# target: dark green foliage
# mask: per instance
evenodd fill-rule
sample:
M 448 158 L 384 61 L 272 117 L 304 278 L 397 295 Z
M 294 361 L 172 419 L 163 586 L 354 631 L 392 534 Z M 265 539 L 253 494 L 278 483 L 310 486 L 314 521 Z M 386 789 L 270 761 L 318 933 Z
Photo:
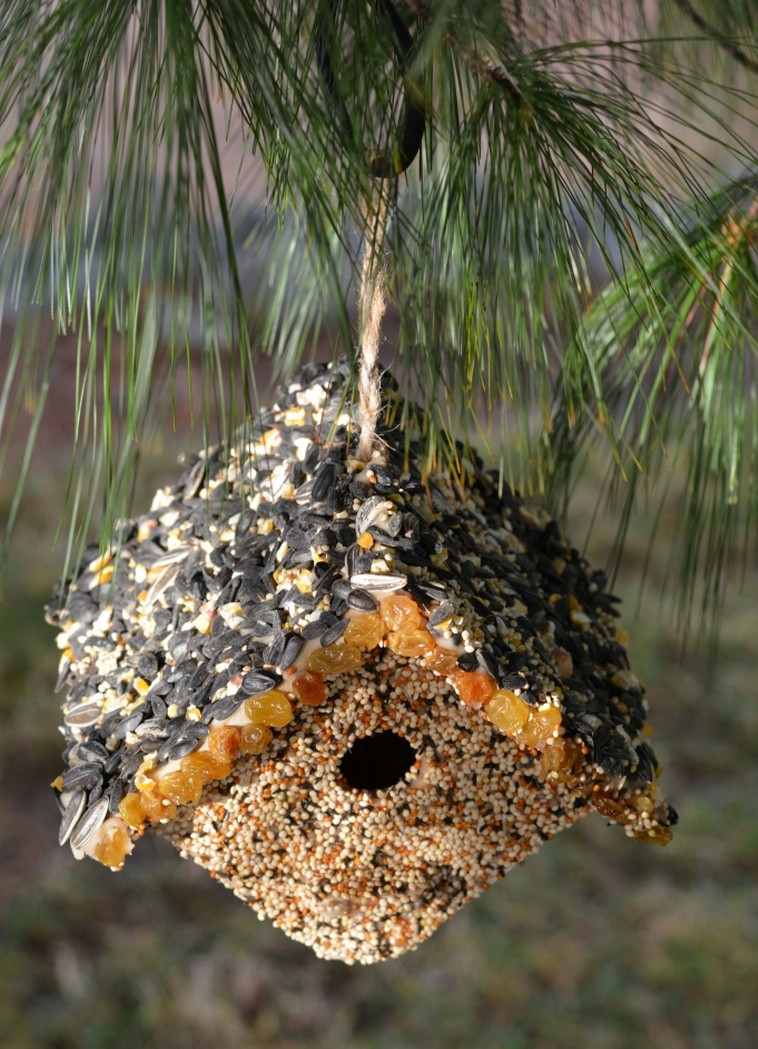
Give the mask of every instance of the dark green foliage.
M 504 467 L 513 436 L 524 444 L 534 487 L 569 494 L 573 463 L 588 439 L 605 441 L 630 500 L 646 477 L 661 478 L 677 450 L 690 458 L 690 524 L 682 562 L 687 598 L 702 579 L 709 609 L 720 592 L 724 550 L 736 541 L 747 555 L 756 487 L 755 336 L 756 268 L 755 12 L 747 0 L 663 2 L 655 20 L 646 23 L 642 4 L 403 0 L 390 3 L 241 0 L 64 0 L 52 6 L 7 0 L 0 15 L 0 223 L 3 232 L 0 286 L 7 307 L 49 306 L 57 328 L 79 339 L 78 396 L 70 490 L 71 552 L 97 519 L 104 540 L 129 503 L 137 457 L 156 395 L 169 391 L 182 358 L 199 351 L 207 364 L 201 397 L 204 438 L 222 436 L 255 411 L 255 352 L 267 351 L 283 374 L 311 347 L 336 303 L 338 351 L 355 353 L 350 309 L 361 215 L 378 186 L 392 204 L 387 263 L 399 323 L 397 360 L 429 411 L 429 455 L 458 468 L 439 429 L 452 421 L 472 432 L 483 408 L 506 408 L 511 430 L 497 451 Z M 265 164 L 277 251 L 266 287 L 252 300 L 241 269 L 271 238 L 245 228 L 244 164 L 236 181 L 223 166 L 227 139 Z M 0 394 L 0 432 L 14 436 L 14 411 L 25 404 L 32 441 L 50 383 L 53 350 L 33 353 L 21 324 Z M 421 155 L 398 180 L 372 177 L 372 156 L 400 157 L 400 129 L 409 109 L 425 116 Z M 335 78 L 330 88 L 319 71 L 317 39 L 323 40 Z M 395 13 L 414 40 L 409 55 L 399 46 Z

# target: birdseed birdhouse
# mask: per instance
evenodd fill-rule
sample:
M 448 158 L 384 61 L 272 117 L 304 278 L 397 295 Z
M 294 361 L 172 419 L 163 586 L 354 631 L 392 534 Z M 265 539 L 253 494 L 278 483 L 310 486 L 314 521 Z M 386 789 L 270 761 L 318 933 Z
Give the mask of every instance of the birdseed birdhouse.
M 344 365 L 310 366 L 240 442 L 202 451 L 177 483 L 157 491 L 150 510 L 121 530 L 118 552 L 90 555 L 49 620 L 59 627 L 65 769 L 54 782 L 62 812 L 60 842 L 118 871 L 150 829 L 159 833 L 257 912 L 323 957 L 370 964 L 416 947 L 454 912 L 584 814 L 595 810 L 636 839 L 666 843 L 676 814 L 657 794 L 657 760 L 640 736 L 647 717 L 642 687 L 632 674 L 603 572 L 591 570 L 549 517 L 529 509 L 478 462 L 464 490 L 444 475 L 420 476 L 420 446 L 392 426 L 400 400 L 393 381 L 383 383 L 382 462 L 358 462 Z

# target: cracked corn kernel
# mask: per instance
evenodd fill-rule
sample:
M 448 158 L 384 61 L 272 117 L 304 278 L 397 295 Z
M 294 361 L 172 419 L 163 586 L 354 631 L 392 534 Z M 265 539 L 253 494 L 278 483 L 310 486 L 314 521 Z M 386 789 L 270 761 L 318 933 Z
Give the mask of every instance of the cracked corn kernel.
M 531 709 L 529 719 L 520 736 L 520 741 L 529 747 L 542 749 L 551 739 L 555 738 L 555 732 L 561 727 L 561 713 L 557 707 L 550 706 L 543 709 Z
M 529 719 L 530 708 L 526 701 L 512 691 L 504 689 L 500 689 L 495 692 L 487 706 L 485 712 L 487 717 L 499 730 L 512 737 L 518 737 Z
M 96 573 L 96 578 L 99 585 L 104 585 L 112 580 L 114 573 L 114 569 L 113 565 L 109 564 Z
M 376 611 L 355 616 L 349 623 L 344 634 L 345 643 L 354 645 L 363 650 L 371 650 L 377 647 L 384 638 L 385 630 L 384 623 L 381 616 Z
M 240 753 L 247 754 L 259 754 L 268 746 L 272 739 L 272 732 L 266 725 L 258 724 L 242 726 L 240 734 Z
M 308 671 L 303 671 L 295 677 L 292 683 L 292 688 L 295 695 L 300 702 L 309 706 L 317 706 L 324 702 L 327 694 L 325 685 L 322 675 Z
M 233 761 L 239 753 L 239 743 L 240 731 L 237 726 L 217 725 L 210 730 L 208 738 L 208 749 L 211 754 L 222 760 Z
M 118 809 L 120 815 L 127 825 L 135 829 L 141 828 L 145 820 L 145 812 L 142 805 L 142 800 L 139 793 L 132 792 L 125 795 L 119 804 Z
M 363 656 L 361 650 L 354 645 L 343 643 L 335 643 L 324 648 L 313 650 L 308 659 L 307 666 L 310 671 L 331 674 L 353 671 L 359 669 L 363 664 Z
M 431 652 L 436 647 L 433 638 L 426 629 L 411 629 L 395 630 L 388 635 L 388 644 L 391 650 L 399 655 L 409 657 L 419 657 Z
M 130 841 L 127 829 L 122 820 L 113 819 L 105 821 L 100 830 L 98 840 L 93 852 L 94 858 L 104 865 L 114 869 L 120 869 L 123 865 L 124 860 L 130 849 Z
M 255 725 L 263 725 L 279 728 L 289 723 L 293 716 L 292 707 L 286 694 L 275 689 L 261 695 L 248 699 L 244 706 L 245 712 L 250 720 Z
M 161 795 L 176 804 L 194 804 L 198 802 L 204 785 L 202 776 L 193 770 L 182 768 L 161 777 L 158 786 Z
M 419 627 L 424 626 L 424 620 L 417 604 L 410 596 L 400 593 L 394 593 L 384 599 L 380 605 L 380 613 L 389 631 L 397 631 L 401 629 Z
M 488 673 L 481 671 L 473 671 L 455 670 L 450 675 L 451 680 L 462 702 L 471 706 L 480 706 L 491 700 L 496 691 L 496 682 Z

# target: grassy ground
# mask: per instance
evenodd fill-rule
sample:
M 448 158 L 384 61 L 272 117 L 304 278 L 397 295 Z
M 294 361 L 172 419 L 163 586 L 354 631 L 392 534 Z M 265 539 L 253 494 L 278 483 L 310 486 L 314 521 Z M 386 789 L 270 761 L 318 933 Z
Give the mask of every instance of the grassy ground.
M 10 580 L 0 611 L 0 1023 L 5 1049 L 175 1049 L 211 1045 L 216 1049 L 393 1049 L 467 1046 L 476 1049 L 639 1049 L 749 1049 L 758 1026 L 758 833 L 754 800 L 758 794 L 758 705 L 754 694 L 758 644 L 755 577 L 726 603 L 721 660 L 713 674 L 698 640 L 681 660 L 670 609 L 657 596 L 672 550 L 662 542 L 654 553 L 651 584 L 637 620 L 630 620 L 633 662 L 648 686 L 658 748 L 666 767 L 665 784 L 682 817 L 674 842 L 666 851 L 634 844 L 593 816 L 555 841 L 461 913 L 415 954 L 365 970 L 323 962 L 264 923 L 163 843 L 147 840 L 118 877 L 91 863 L 78 863 L 56 845 L 57 814 L 47 784 L 59 770 L 56 702 L 52 695 L 57 652 L 41 614 L 59 563 L 52 539 L 62 497 L 61 466 L 47 462 L 37 468 L 18 534 Z M 645 544 L 632 538 L 618 590 L 634 607 Z M 597 495 L 589 482 L 576 500 L 573 528 L 581 536 Z M 602 562 L 612 535 L 612 523 L 603 520 L 593 534 L 593 558 Z

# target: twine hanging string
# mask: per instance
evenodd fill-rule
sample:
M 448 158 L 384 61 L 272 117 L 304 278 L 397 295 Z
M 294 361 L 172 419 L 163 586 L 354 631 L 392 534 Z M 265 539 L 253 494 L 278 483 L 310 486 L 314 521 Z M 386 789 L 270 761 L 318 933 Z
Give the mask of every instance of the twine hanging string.
M 381 386 L 379 366 L 379 351 L 382 320 L 387 306 L 387 275 L 384 257 L 384 240 L 388 207 L 385 197 L 378 196 L 375 208 L 367 209 L 365 225 L 366 234 L 362 259 L 358 309 L 359 315 L 359 346 L 358 413 L 360 428 L 357 455 L 358 459 L 368 463 L 376 453 L 376 427 L 381 407 Z
M 387 304 L 387 272 L 385 258 L 385 238 L 389 206 L 388 195 L 383 188 L 371 196 L 362 216 L 362 222 L 365 233 L 358 300 L 358 417 L 360 426 L 357 457 L 364 462 L 382 458 L 375 434 L 381 407 L 381 392 L 379 354 L 381 327 Z M 418 86 L 404 75 L 405 98 L 397 136 L 389 148 L 373 151 L 368 155 L 367 165 L 370 175 L 378 179 L 396 179 L 414 160 L 421 146 L 425 124 L 425 114 Z M 333 25 L 335 11 L 332 0 L 320 0 L 315 23 L 315 48 L 321 77 L 330 102 L 334 103 L 349 147 L 355 149 L 353 126 L 343 99 L 339 93 L 331 59 L 331 50 L 335 45 Z M 402 69 L 409 65 L 413 48 L 413 38 L 390 0 L 376 0 L 376 8 L 391 26 L 395 50 Z

